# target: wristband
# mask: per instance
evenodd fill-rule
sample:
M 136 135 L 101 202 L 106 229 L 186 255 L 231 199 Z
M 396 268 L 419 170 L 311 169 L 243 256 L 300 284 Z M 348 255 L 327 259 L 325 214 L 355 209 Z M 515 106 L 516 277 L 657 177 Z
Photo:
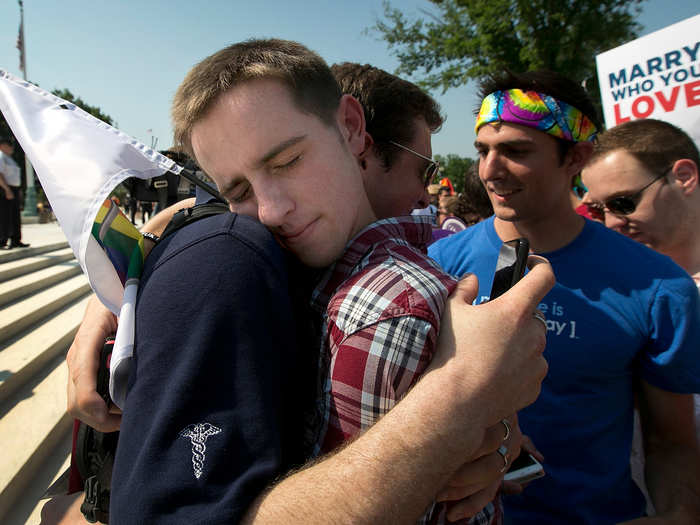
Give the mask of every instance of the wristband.
M 146 239 L 148 239 L 156 243 L 160 240 L 159 236 L 153 233 L 149 232 L 141 232 L 142 236 Z

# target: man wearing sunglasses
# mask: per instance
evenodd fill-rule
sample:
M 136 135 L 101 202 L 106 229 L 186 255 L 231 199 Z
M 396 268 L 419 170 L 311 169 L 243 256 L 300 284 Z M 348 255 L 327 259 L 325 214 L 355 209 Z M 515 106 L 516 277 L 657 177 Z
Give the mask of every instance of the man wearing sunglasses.
M 583 171 L 584 182 L 588 191 L 583 201 L 593 218 L 602 222 L 609 227 L 668 256 L 689 273 L 700 287 L 700 230 L 697 226 L 700 222 L 700 190 L 698 186 L 700 157 L 696 144 L 684 131 L 670 123 L 654 119 L 644 119 L 626 122 L 610 129 L 599 135 L 592 157 Z M 643 482 L 643 460 L 638 445 L 633 449 L 633 469 L 636 479 Z M 696 432 L 700 432 L 700 396 L 695 395 Z M 639 436 L 635 428 L 635 444 L 639 443 Z
M 479 175 L 493 205 L 495 216 L 434 244 L 428 252 L 452 275 L 474 272 L 479 279 L 481 299 L 488 299 L 493 270 L 502 241 L 527 236 L 533 251 L 550 259 L 558 282 L 539 307 L 547 315 L 547 357 L 550 368 L 538 401 L 519 412 L 519 423 L 545 457 L 546 477 L 532 482 L 522 495 L 504 498 L 508 522 L 549 524 L 643 522 L 645 499 L 631 478 L 629 465 L 635 392 L 638 396 L 646 446 L 646 481 L 662 523 L 697 523 L 700 506 L 698 499 L 698 451 L 693 430 L 692 393 L 700 391 L 700 309 L 696 287 L 684 271 L 667 258 L 575 213 L 570 201 L 571 182 L 591 157 L 597 124 L 593 105 L 581 86 L 552 72 L 499 75 L 482 83 L 483 102 L 476 123 L 476 147 L 480 157 Z M 652 180 L 667 171 L 667 164 L 653 174 L 624 187 L 628 199 L 613 200 L 614 194 L 597 194 L 606 207 L 629 207 L 644 186 L 639 203 L 665 188 L 665 182 Z
M 365 172 L 365 187 L 373 209 L 378 218 L 406 216 L 413 208 L 425 208 L 429 203 L 427 189 L 438 172 L 438 164 L 430 155 L 430 135 L 438 131 L 443 122 L 434 100 L 412 84 L 373 66 L 347 62 L 333 65 L 331 69 L 343 92 L 354 96 L 363 107 L 370 142 L 360 165 Z
M 627 121 L 599 135 L 592 157 L 583 171 L 583 179 L 588 191 L 584 200 L 593 218 L 602 221 L 607 226 L 670 257 L 700 283 L 700 191 L 698 184 L 700 157 L 696 144 L 685 132 L 670 123 L 653 119 Z

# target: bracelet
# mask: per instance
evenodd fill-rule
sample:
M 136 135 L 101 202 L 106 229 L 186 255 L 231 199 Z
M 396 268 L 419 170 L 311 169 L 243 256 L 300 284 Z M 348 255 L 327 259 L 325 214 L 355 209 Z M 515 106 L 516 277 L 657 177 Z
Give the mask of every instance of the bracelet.
M 153 233 L 149 232 L 142 232 L 142 237 L 143 235 L 144 239 L 148 239 L 156 243 L 160 240 L 159 236 Z

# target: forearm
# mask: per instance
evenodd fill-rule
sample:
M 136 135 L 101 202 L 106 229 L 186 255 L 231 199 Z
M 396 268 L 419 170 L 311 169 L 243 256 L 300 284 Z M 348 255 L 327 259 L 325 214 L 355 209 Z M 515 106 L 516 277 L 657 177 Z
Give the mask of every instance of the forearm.
M 700 522 L 700 458 L 697 447 L 679 445 L 675 444 L 654 449 L 646 454 L 645 461 L 645 471 L 646 483 L 657 514 L 679 519 L 673 523 L 683 523 L 694 524 Z
M 88 303 L 83 320 L 80 325 L 73 342 L 67 353 L 66 359 L 69 371 L 67 394 L 67 404 L 68 412 L 74 417 L 80 419 L 94 428 L 102 432 L 111 432 L 119 429 L 119 416 L 115 414 L 110 414 L 108 406 L 96 391 L 97 375 L 100 351 L 103 346 L 106 337 L 116 332 L 117 324 L 116 317 L 93 294 Z
M 437 371 L 426 375 L 412 392 L 373 427 L 348 446 L 301 471 L 292 474 L 260 497 L 246 517 L 245 523 L 337 523 L 370 524 L 387 522 L 404 523 L 416 522 L 440 490 L 461 465 L 460 459 L 473 454 L 482 442 L 485 428 L 482 411 L 476 402 L 459 407 L 454 404 L 449 381 L 443 371 Z M 464 425 L 465 418 L 472 421 L 474 425 Z
M 696 433 L 693 414 L 693 400 L 691 395 L 668 392 L 643 381 L 639 394 L 639 404 L 645 454 L 645 476 L 647 486 L 658 516 L 663 517 L 668 523 L 691 524 L 700 523 L 700 453 L 696 439 Z
M 176 212 L 182 209 L 194 206 L 195 200 L 194 198 L 190 198 L 179 201 L 163 210 L 151 218 L 142 226 L 141 231 L 153 233 L 159 236 L 161 235 Z

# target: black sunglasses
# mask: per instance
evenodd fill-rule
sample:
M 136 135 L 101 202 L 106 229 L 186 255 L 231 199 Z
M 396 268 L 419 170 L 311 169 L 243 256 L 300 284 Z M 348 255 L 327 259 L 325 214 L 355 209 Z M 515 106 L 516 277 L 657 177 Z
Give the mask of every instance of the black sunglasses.
M 604 218 L 606 211 L 616 215 L 628 215 L 634 212 L 641 199 L 643 192 L 653 184 L 659 180 L 663 179 L 669 172 L 671 167 L 662 174 L 658 176 L 634 193 L 627 195 L 622 195 L 610 198 L 601 203 L 586 203 L 586 207 L 593 218 L 600 219 Z
M 424 160 L 428 161 L 428 165 L 423 175 L 423 179 L 422 181 L 425 187 L 429 186 L 439 171 L 439 162 L 433 159 L 419 153 L 405 146 L 394 141 L 389 140 L 388 143 L 411 153 Z

